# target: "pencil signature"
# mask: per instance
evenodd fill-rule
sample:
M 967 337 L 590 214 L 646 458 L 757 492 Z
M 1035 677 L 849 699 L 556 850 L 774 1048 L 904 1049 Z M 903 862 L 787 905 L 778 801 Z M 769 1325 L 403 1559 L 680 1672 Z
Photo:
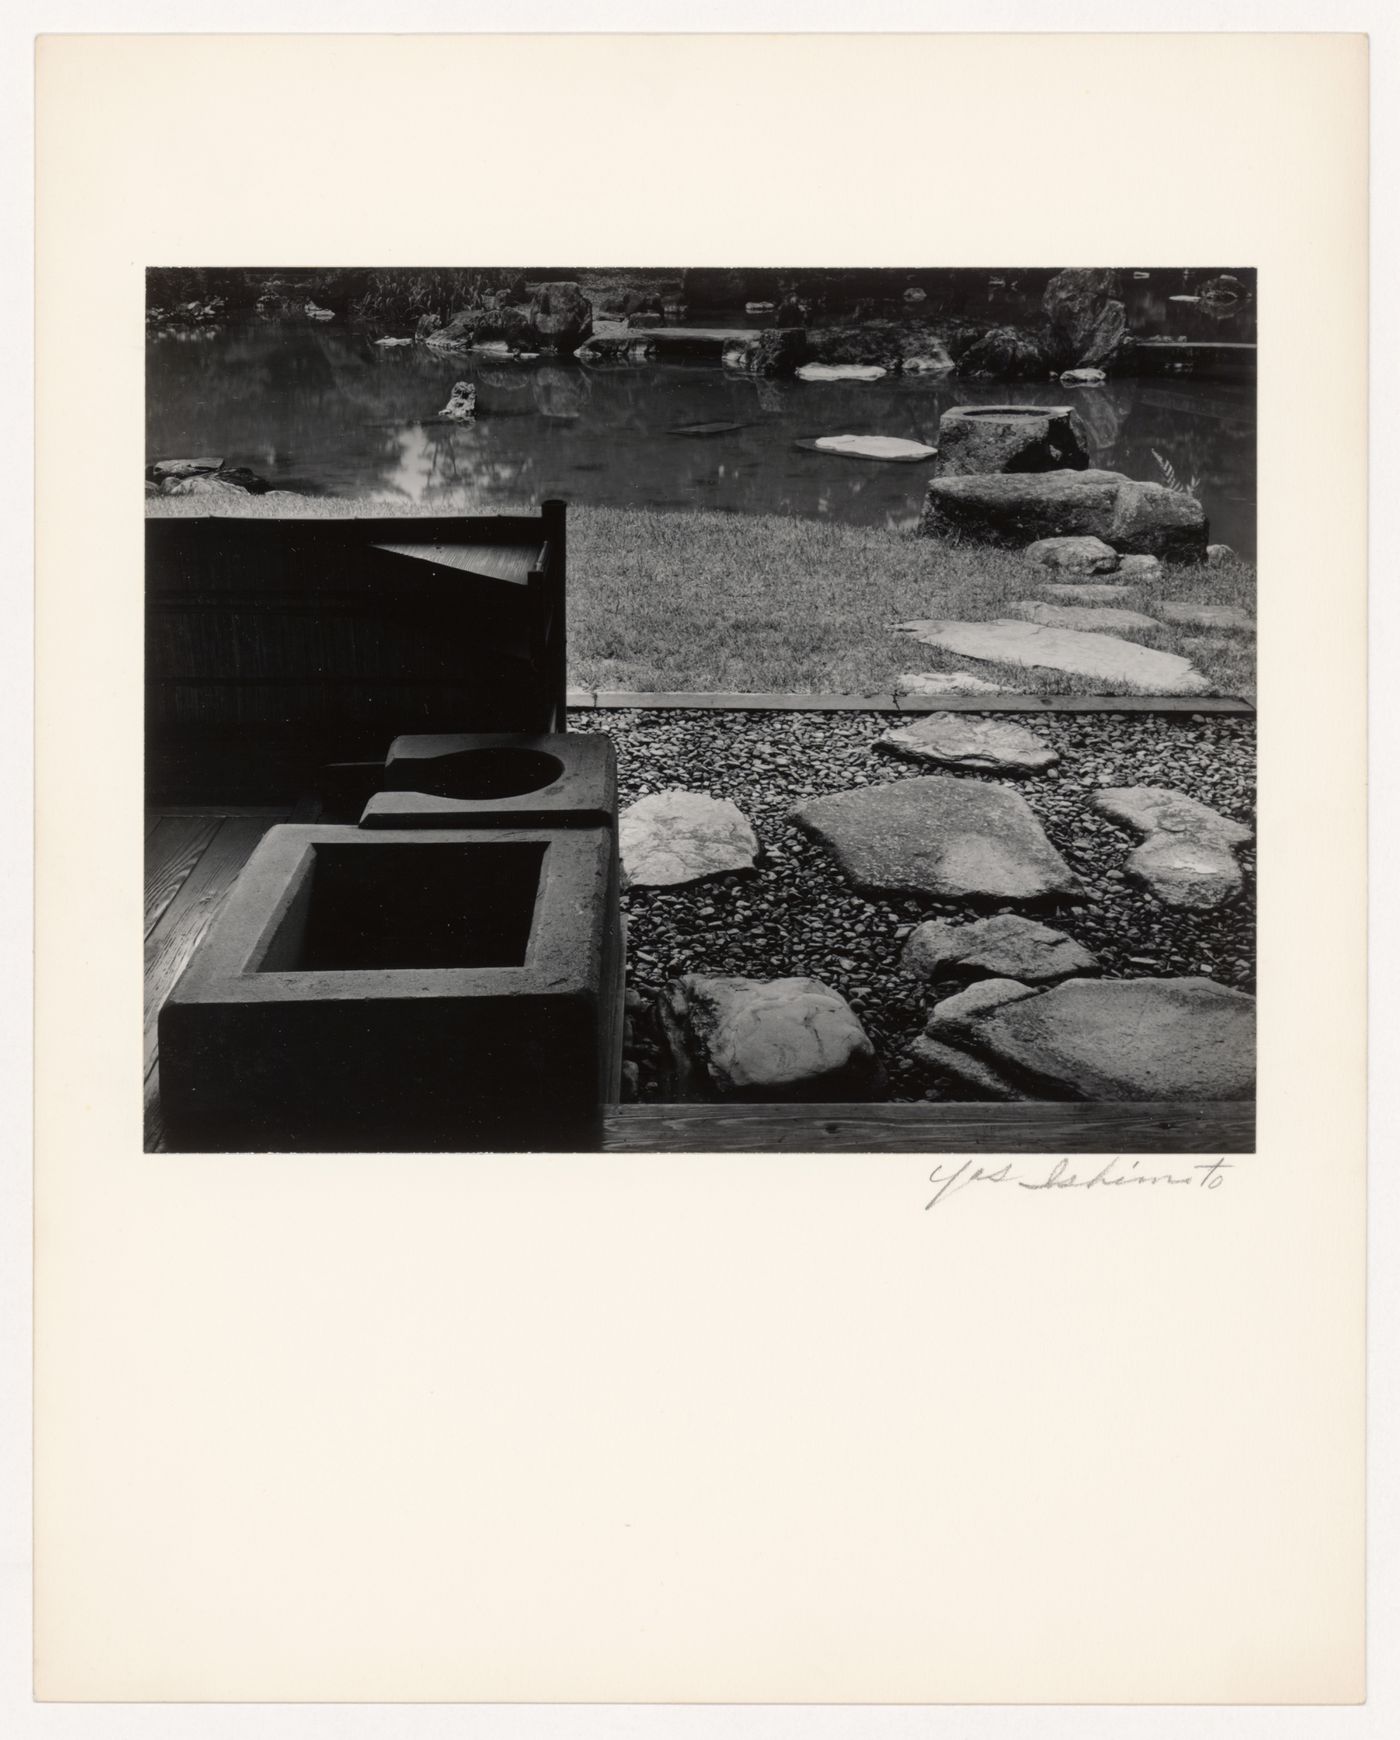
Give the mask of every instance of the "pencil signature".
M 1042 1163 L 1009 1161 L 991 1169 L 967 1159 L 949 1171 L 941 1161 L 929 1175 L 929 1183 L 938 1186 L 924 1208 L 933 1208 L 973 1184 L 1011 1185 L 1023 1190 L 1045 1192 L 1130 1186 L 1156 1186 L 1213 1190 L 1220 1188 L 1234 1164 L 1222 1158 L 1163 1171 L 1144 1166 L 1142 1160 L 1114 1156 L 1107 1161 L 1084 1164 L 1073 1170 L 1069 1157 L 1057 1159 L 1046 1172 Z

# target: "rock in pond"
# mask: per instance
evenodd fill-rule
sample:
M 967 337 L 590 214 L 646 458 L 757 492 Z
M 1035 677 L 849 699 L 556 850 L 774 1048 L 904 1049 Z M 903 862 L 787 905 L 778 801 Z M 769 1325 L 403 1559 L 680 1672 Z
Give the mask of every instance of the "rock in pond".
M 1092 807 L 1101 814 L 1137 829 L 1144 837 L 1124 863 L 1128 874 L 1145 885 L 1164 905 L 1187 910 L 1212 910 L 1237 898 L 1244 880 L 1232 848 L 1250 841 L 1252 830 L 1186 795 L 1161 787 L 1102 788 L 1094 796 Z
M 1032 732 L 1008 720 L 956 713 L 932 713 L 912 724 L 893 729 L 875 742 L 876 749 L 961 770 L 1007 773 L 1017 775 L 1036 773 L 1057 764 L 1060 756 Z
M 452 387 L 448 402 L 439 412 L 439 416 L 450 421 L 466 422 L 474 419 L 476 402 L 476 389 L 474 384 L 464 381 L 459 381 Z
M 871 1042 L 846 1000 L 819 980 L 803 977 L 764 980 L 733 976 L 689 974 L 665 984 L 657 1000 L 658 1023 L 667 1049 L 673 1090 L 679 1099 L 828 1100 L 868 1098 L 879 1080 L 879 1070 Z
M 681 789 L 645 795 L 620 813 L 619 840 L 624 880 L 627 885 L 675 886 L 715 875 L 752 869 L 760 843 L 746 817 L 731 801 Z
M 1120 554 L 1098 537 L 1056 537 L 1038 540 L 1027 547 L 1024 554 L 1028 562 L 1065 572 L 1089 575 L 1114 572 L 1120 565 Z
M 843 874 L 858 888 L 897 894 L 923 894 L 949 899 L 1032 901 L 1079 894 L 1078 883 L 1021 796 L 1005 786 L 947 776 L 925 776 L 859 788 L 810 800 L 797 808 L 790 819 L 829 848 Z
M 201 457 L 197 458 L 154 461 L 147 469 L 147 478 L 161 485 L 168 479 L 181 479 L 193 476 L 215 473 L 223 469 L 224 461 L 223 457 Z
M 969 979 L 988 977 L 1031 985 L 1049 984 L 1079 974 L 1096 974 L 1099 968 L 1095 956 L 1062 930 L 1013 914 L 1000 914 L 960 926 L 943 920 L 924 921 L 913 930 L 906 941 L 902 958 L 903 970 L 917 978 L 929 980 L 947 976 Z
M 887 372 L 886 368 L 876 365 L 810 362 L 796 368 L 796 377 L 805 381 L 872 381 L 883 378 Z
M 1089 456 L 1071 406 L 957 406 L 941 415 L 935 477 L 945 477 L 983 474 L 1052 472 L 1067 467 L 1088 467 Z
M 1255 620 L 1237 606 L 1180 600 L 1163 600 L 1153 604 L 1164 622 L 1176 625 L 1255 633 Z
M 1029 622 L 1048 627 L 1075 630 L 1121 632 L 1156 628 L 1162 625 L 1157 619 L 1132 610 L 1088 605 L 1061 605 L 1031 600 L 1020 600 L 1006 605 L 1008 612 Z
M 1121 553 L 1149 554 L 1176 561 L 1198 562 L 1204 559 L 1208 533 L 1205 511 L 1197 499 L 1157 484 L 1138 482 L 1111 471 L 1064 469 L 978 475 L 934 475 L 929 485 L 919 529 L 926 536 L 959 535 L 1015 547 L 1059 536 L 1096 536 Z
M 807 450 L 860 458 L 901 462 L 922 461 L 933 457 L 938 450 L 908 439 L 884 436 L 843 434 L 796 441 L 796 445 Z
M 1059 378 L 1059 385 L 1078 388 L 1104 385 L 1108 379 L 1103 370 L 1096 368 L 1075 368 L 1062 373 Z
M 1041 667 L 1086 676 L 1102 682 L 1130 683 L 1140 693 L 1201 695 L 1210 691 L 1212 683 L 1185 658 L 1129 642 L 1110 634 L 1049 627 L 1009 618 L 973 622 L 931 619 L 896 625 L 897 631 L 907 633 L 917 640 L 964 656 L 1030 667 Z
M 967 671 L 905 673 L 896 677 L 894 685 L 896 697 L 923 698 L 939 698 L 951 695 L 998 695 L 1006 692 L 1001 686 Z
M 1113 269 L 1067 268 L 1051 279 L 1042 297 L 1042 307 L 1058 346 L 1080 369 L 1096 369 L 1113 358 L 1126 336 L 1126 310 L 1119 296 L 1119 274 Z
M 1255 1005 L 1252 997 L 1203 978 L 1117 980 L 1072 979 L 1033 996 L 1003 1001 L 955 1022 L 934 1022 L 931 1037 L 936 1045 L 968 1054 L 968 1063 L 994 1097 L 1114 1101 L 1232 1101 L 1253 1096 L 1255 1075 Z

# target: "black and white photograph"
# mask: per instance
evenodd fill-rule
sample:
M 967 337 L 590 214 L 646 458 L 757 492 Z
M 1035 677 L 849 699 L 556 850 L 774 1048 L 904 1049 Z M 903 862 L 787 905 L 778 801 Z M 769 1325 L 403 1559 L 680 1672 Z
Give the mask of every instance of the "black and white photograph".
M 1248 261 L 1159 266 L 1150 258 L 1116 265 L 732 267 L 153 265 L 146 270 L 144 1104 L 147 1151 L 820 1150 L 1112 1154 L 1110 1181 L 1147 1181 L 1133 1155 L 1254 1151 L 1256 360 L 1262 277 Z

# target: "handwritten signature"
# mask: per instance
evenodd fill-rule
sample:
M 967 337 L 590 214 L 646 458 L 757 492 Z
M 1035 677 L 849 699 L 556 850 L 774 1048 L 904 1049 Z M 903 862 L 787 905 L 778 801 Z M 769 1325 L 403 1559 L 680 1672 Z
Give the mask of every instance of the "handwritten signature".
M 1234 1164 L 1222 1158 L 1165 1172 L 1144 1168 L 1141 1160 L 1116 1156 L 1089 1169 L 1072 1170 L 1068 1157 L 1056 1160 L 1047 1172 L 1021 1170 L 1025 1163 L 1010 1161 L 991 1169 L 967 1160 L 948 1172 L 941 1161 L 929 1175 L 929 1182 L 938 1187 L 924 1208 L 931 1209 L 973 1184 L 1011 1185 L 1026 1191 L 1091 1190 L 1099 1187 L 1158 1186 L 1214 1190 L 1221 1187 Z

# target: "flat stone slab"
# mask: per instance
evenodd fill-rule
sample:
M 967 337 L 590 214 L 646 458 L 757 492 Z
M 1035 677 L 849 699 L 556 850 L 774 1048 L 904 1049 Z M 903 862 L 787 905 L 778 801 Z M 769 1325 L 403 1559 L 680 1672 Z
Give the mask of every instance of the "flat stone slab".
M 1078 974 L 1096 974 L 1099 969 L 1096 957 L 1065 932 L 1016 914 L 1002 914 L 958 926 L 942 919 L 927 921 L 916 927 L 906 941 L 901 964 L 905 972 L 924 981 L 949 976 L 971 979 L 1008 980 L 1030 985 L 1050 984 Z
M 1047 627 L 1089 631 L 1126 631 L 1156 628 L 1162 626 L 1157 619 L 1135 611 L 1108 607 L 1062 605 L 1022 599 L 1006 606 L 1010 613 L 1027 621 Z
M 805 450 L 857 458 L 901 462 L 923 461 L 935 456 L 937 449 L 911 440 L 893 437 L 843 434 L 799 441 L 795 444 Z
M 1079 884 L 1020 795 L 1004 786 L 946 776 L 927 776 L 860 788 L 811 800 L 792 812 L 792 820 L 827 846 L 843 873 L 855 886 L 880 892 L 924 894 L 950 899 L 999 899 L 1036 900 L 1079 893 Z
M 1018 775 L 1039 772 L 1058 763 L 1059 755 L 1034 733 L 1008 720 L 953 713 L 931 714 L 913 724 L 892 730 L 877 740 L 876 749 L 940 765 L 974 771 L 1002 772 Z
M 1089 604 L 1111 604 L 1129 596 L 1132 589 L 1124 584 L 1082 582 L 1075 584 L 1060 584 L 1046 585 L 1043 589 L 1050 598 L 1068 603 Z
M 1024 553 L 1026 560 L 1034 564 L 1083 574 L 1110 573 L 1119 567 L 1119 554 L 1098 536 L 1066 536 L 1041 539 L 1029 544 Z
M 1125 861 L 1125 872 L 1145 885 L 1164 905 L 1189 910 L 1212 910 L 1236 899 L 1243 885 L 1243 875 L 1232 850 L 1253 838 L 1250 829 L 1186 795 L 1159 787 L 1102 788 L 1092 799 L 1092 807 L 1101 814 L 1135 828 L 1145 837 Z
M 732 802 L 680 789 L 647 795 L 620 812 L 619 837 L 624 884 L 642 886 L 674 886 L 725 873 L 752 869 L 760 845 L 749 821 Z
M 834 1100 L 866 1097 L 880 1075 L 872 1044 L 846 999 L 817 979 L 800 977 L 761 980 L 743 977 L 690 974 L 665 984 L 657 1002 L 659 1022 L 668 1051 L 673 1088 L 680 1099 Z
M 1108 682 L 1128 682 L 1141 692 L 1163 695 L 1192 695 L 1208 693 L 1211 682 L 1184 658 L 1122 640 L 1109 634 L 1046 626 L 1013 619 L 999 618 L 976 622 L 929 618 L 894 626 L 922 642 L 965 656 L 1027 667 L 1048 668 Z
M 796 371 L 797 378 L 806 381 L 873 381 L 884 377 L 888 370 L 878 365 L 842 364 L 831 364 L 814 362 L 799 366 Z
M 1255 620 L 1240 608 L 1232 605 L 1201 603 L 1179 600 L 1163 600 L 1153 604 L 1164 622 L 1176 625 L 1253 633 L 1256 628 Z
M 956 1032 L 958 1046 L 969 1051 L 984 1068 L 1016 1082 L 1024 1096 L 1086 1100 L 1238 1100 L 1253 1096 L 1255 1077 L 1255 1005 L 1252 997 L 1203 978 L 1122 980 L 1074 979 L 1031 997 L 1004 1002 L 953 1027 L 939 1027 L 940 1037 Z
M 949 695 L 963 696 L 983 694 L 998 695 L 1005 693 L 1003 687 L 969 672 L 938 672 L 934 673 L 905 673 L 895 678 L 894 689 L 895 695 L 934 698 Z

